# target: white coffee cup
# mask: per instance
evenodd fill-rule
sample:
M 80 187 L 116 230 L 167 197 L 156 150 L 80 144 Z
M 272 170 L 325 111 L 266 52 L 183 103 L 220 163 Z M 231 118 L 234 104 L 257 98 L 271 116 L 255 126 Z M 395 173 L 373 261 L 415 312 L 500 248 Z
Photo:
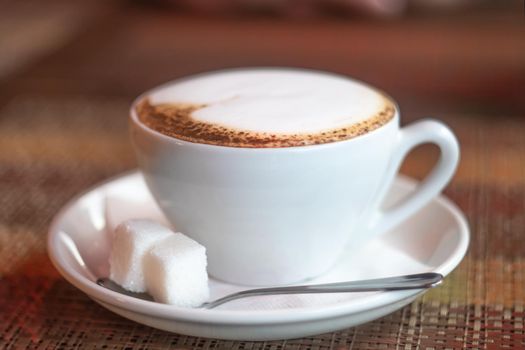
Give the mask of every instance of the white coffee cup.
M 131 109 L 131 134 L 139 166 L 150 190 L 167 217 L 177 229 L 204 245 L 207 250 L 209 274 L 218 279 L 243 285 L 282 285 L 306 280 L 326 272 L 342 254 L 349 243 L 366 241 L 394 227 L 419 210 L 441 191 L 451 178 L 457 166 L 459 155 L 458 143 L 449 128 L 436 120 L 423 120 L 400 129 L 398 107 L 393 118 L 377 129 L 347 140 L 304 146 L 272 148 L 229 147 L 185 141 L 164 135 L 145 126 L 139 119 L 134 108 L 138 101 L 156 91 L 155 89 L 140 96 Z M 413 194 L 385 212 L 380 209 L 382 200 L 393 181 L 404 158 L 413 148 L 424 143 L 432 143 L 438 146 L 441 154 L 438 163 Z M 362 84 L 374 94 L 378 90 Z M 180 83 L 175 81 L 157 89 Z

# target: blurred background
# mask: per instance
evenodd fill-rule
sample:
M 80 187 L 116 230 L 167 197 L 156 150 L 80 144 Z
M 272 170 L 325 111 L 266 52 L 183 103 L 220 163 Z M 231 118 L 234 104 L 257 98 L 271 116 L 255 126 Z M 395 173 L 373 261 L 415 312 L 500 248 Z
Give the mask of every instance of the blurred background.
M 491 1 L 471 0 L 186 0 L 127 1 L 119 0 L 94 1 L 34 0 L 18 1 L 0 0 L 0 145 L 2 150 L 0 168 L 6 178 L 19 180 L 38 173 L 38 178 L 27 179 L 28 184 L 47 180 L 61 187 L 59 203 L 85 185 L 135 166 L 127 136 L 127 110 L 131 100 L 146 89 L 175 78 L 208 70 L 245 66 L 289 66 L 319 69 L 345 74 L 379 87 L 395 98 L 401 106 L 403 123 L 429 116 L 441 119 L 458 129 L 470 123 L 493 123 L 503 116 L 521 118 L 525 117 L 525 48 L 524 3 L 520 0 Z M 429 146 L 426 152 L 416 151 L 404 168 L 411 176 L 422 177 L 436 157 Z M 458 131 L 462 147 L 476 147 L 476 132 L 470 127 L 465 135 Z M 474 160 L 464 159 L 457 176 L 476 176 Z M 70 175 L 64 165 L 82 169 L 70 191 L 67 186 Z
M 522 113 L 525 109 L 525 49 L 523 1 L 443 0 L 226 0 L 84 1 L 38 0 L 18 1 L 0 0 L 0 75 L 2 100 L 20 93 L 78 94 L 131 97 L 154 85 L 180 76 L 213 69 L 244 66 L 299 66 L 332 71 L 352 76 L 383 88 L 398 99 L 404 110 L 421 108 L 421 112 L 468 111 L 487 113 Z

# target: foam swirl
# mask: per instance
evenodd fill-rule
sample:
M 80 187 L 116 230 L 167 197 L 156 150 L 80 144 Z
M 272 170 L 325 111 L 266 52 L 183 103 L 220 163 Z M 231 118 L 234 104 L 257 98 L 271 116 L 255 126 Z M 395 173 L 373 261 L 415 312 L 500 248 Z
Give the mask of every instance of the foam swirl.
M 135 108 L 140 121 L 148 127 L 165 135 L 191 142 L 236 147 L 256 148 L 304 146 L 345 140 L 367 133 L 380 127 L 392 119 L 395 114 L 395 107 L 392 101 L 377 91 L 355 81 L 338 76 L 312 71 L 265 69 L 257 70 L 220 72 L 196 77 L 157 89 L 137 104 Z
M 281 134 L 232 129 L 228 127 L 202 122 L 194 119 L 191 113 L 205 106 L 200 105 L 178 104 L 166 104 L 152 105 L 149 100 L 145 99 L 138 104 L 136 108 L 140 121 L 148 127 L 165 135 L 191 142 L 233 147 L 254 148 L 269 148 L 301 146 L 319 144 L 344 140 L 365 134 L 380 127 L 390 120 L 394 114 L 393 106 L 388 106 L 372 118 L 341 128 L 326 130 L 316 133 Z

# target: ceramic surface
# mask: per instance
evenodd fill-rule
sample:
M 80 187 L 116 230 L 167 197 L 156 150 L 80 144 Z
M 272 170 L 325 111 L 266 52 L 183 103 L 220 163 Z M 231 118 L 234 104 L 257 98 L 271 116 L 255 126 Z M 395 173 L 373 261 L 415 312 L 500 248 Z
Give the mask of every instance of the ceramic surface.
M 361 324 L 388 314 L 411 302 L 422 292 L 417 290 L 367 293 L 275 296 L 249 298 L 229 303 L 212 310 L 189 309 L 140 300 L 122 295 L 100 287 L 95 283 L 96 277 L 108 275 L 109 242 L 107 228 L 120 220 L 139 216 L 165 220 L 150 195 L 140 173 L 131 173 L 108 181 L 75 198 L 58 213 L 50 229 L 48 240 L 48 249 L 50 257 L 57 269 L 68 281 L 87 294 L 94 300 L 111 311 L 137 322 L 168 331 L 202 337 L 243 340 L 269 340 L 302 337 L 336 330 Z M 398 227 L 363 244 L 354 243 L 346 248 L 342 256 L 329 271 L 308 283 L 320 283 L 373 278 L 432 271 L 447 275 L 458 265 L 467 250 L 469 238 L 468 226 L 460 210 L 446 198 L 441 196 L 434 199 L 420 211 Z M 417 182 L 404 177 L 397 177 L 387 197 L 387 206 L 400 201 L 415 189 Z M 232 284 L 210 279 L 211 299 L 246 288 Z
M 419 121 L 403 128 L 399 128 L 399 110 L 395 108 L 394 117 L 381 127 L 354 138 L 335 142 L 295 147 L 259 148 L 226 147 L 185 141 L 163 135 L 142 125 L 132 106 L 130 121 L 131 136 L 139 165 L 148 187 L 170 222 L 207 248 L 210 275 L 229 282 L 258 286 L 294 283 L 323 274 L 342 256 L 346 244 L 355 244 L 364 239 L 371 239 L 374 234 L 385 232 L 418 210 L 441 192 L 454 173 L 458 161 L 459 149 L 453 133 L 443 124 L 434 120 Z M 433 143 L 439 147 L 442 157 L 413 196 L 386 211 L 378 210 L 385 194 L 390 187 L 405 156 L 415 147 L 424 143 Z M 147 96 L 192 80 L 188 77 L 147 92 Z M 344 78 L 372 94 L 379 94 L 375 89 L 348 78 Z M 250 74 L 258 69 L 247 69 L 234 72 Z

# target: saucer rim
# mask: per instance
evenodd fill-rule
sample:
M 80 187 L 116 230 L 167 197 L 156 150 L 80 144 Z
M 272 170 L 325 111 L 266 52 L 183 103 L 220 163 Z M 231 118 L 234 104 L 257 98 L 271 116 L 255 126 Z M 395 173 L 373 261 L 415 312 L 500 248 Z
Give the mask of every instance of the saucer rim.
M 115 307 L 137 312 L 141 314 L 173 320 L 218 324 L 243 324 L 258 325 L 270 323 L 274 324 L 294 322 L 303 322 L 352 314 L 383 307 L 410 298 L 414 298 L 426 290 L 417 290 L 376 292 L 366 297 L 365 302 L 352 300 L 339 302 L 332 305 L 325 305 L 300 309 L 258 310 L 246 310 L 200 309 L 186 308 L 142 300 L 114 292 L 98 285 L 72 268 L 60 255 L 58 248 L 61 224 L 75 205 L 85 197 L 113 183 L 128 180 L 133 177 L 141 177 L 139 170 L 132 170 L 115 176 L 94 185 L 70 199 L 58 212 L 52 220 L 48 233 L 47 242 L 48 254 L 54 266 L 67 281 L 92 298 Z M 452 215 L 458 227 L 459 239 L 455 249 L 451 251 L 445 262 L 430 271 L 440 273 L 445 277 L 459 264 L 466 254 L 470 239 L 469 229 L 467 221 L 460 209 L 451 201 L 443 195 L 439 195 L 430 202 L 436 202 Z M 395 180 L 395 185 L 411 189 L 416 187 L 419 181 L 398 173 Z

